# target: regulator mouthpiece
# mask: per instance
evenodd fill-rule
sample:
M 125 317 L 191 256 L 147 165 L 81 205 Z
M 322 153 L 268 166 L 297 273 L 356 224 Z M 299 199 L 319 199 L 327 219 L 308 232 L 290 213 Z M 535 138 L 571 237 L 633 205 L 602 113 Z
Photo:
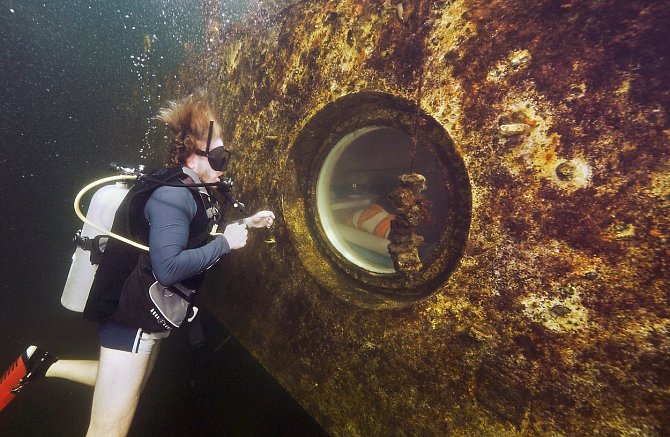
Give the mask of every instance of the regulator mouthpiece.
M 227 177 L 222 177 L 217 184 L 217 190 L 223 195 L 227 202 L 235 208 L 242 214 L 246 214 L 246 209 L 245 205 L 234 197 L 231 192 L 233 186 L 233 182 L 231 178 Z

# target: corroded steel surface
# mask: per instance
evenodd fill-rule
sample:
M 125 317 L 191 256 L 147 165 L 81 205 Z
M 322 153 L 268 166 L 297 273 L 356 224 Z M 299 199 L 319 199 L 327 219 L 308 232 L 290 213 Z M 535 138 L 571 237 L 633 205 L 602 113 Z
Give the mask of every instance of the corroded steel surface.
M 181 69 L 179 81 L 186 87 L 205 84 L 219 93 L 225 142 L 234 146 L 236 191 L 252 210 L 268 207 L 279 213 L 272 246 L 263 242 L 271 235 L 252 235 L 249 247 L 226 260 L 207 296 L 229 328 L 325 428 L 337 435 L 670 435 L 669 243 L 670 233 L 670 94 L 668 88 L 670 65 L 670 3 L 658 1 L 398 1 L 338 0 L 295 3 L 261 26 L 228 28 L 211 50 Z M 322 108 L 348 94 L 380 91 L 415 103 L 447 131 L 468 172 L 472 205 L 467 245 L 456 269 L 429 297 L 399 310 L 365 309 L 332 294 L 337 267 L 323 256 L 305 217 L 309 196 L 297 181 L 310 177 L 291 151 L 303 128 Z

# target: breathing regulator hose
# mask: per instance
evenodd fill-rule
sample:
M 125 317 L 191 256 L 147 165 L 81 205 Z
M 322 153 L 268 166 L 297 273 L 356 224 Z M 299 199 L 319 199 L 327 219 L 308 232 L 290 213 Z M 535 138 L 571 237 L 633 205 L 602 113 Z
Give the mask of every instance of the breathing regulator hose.
M 92 222 L 85 217 L 80 208 L 81 200 L 84 195 L 92 188 L 106 183 L 127 180 L 133 180 L 137 179 L 138 175 L 118 175 L 100 179 L 87 185 L 79 191 L 74 201 L 74 211 L 81 221 L 96 229 L 106 235 L 145 251 L 149 251 L 148 247 L 127 238 L 104 229 L 100 226 Z

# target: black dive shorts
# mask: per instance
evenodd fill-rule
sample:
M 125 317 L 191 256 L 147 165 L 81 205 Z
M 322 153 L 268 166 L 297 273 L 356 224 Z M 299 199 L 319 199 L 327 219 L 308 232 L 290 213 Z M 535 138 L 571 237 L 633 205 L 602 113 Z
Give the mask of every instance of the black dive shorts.
M 142 331 L 142 329 L 129 326 L 112 321 L 99 322 L 99 331 L 100 345 L 105 348 L 112 349 L 134 353 L 151 354 L 152 350 L 161 340 L 169 335 L 170 331 L 155 333 L 149 333 Z

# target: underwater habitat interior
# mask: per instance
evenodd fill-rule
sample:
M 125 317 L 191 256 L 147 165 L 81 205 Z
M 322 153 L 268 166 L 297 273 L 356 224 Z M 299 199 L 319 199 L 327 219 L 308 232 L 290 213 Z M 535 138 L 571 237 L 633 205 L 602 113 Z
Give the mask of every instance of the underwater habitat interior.
M 670 436 L 670 7 L 669 1 L 645 0 L 229 0 L 65 1 L 0 0 L 0 131 L 3 203 L 1 248 L 4 279 L 0 284 L 0 366 L 8 366 L 28 344 L 40 344 L 60 356 L 93 360 L 99 351 L 95 327 L 59 304 L 73 250 L 72 235 L 81 227 L 71 207 L 77 192 L 89 182 L 110 175 L 109 164 L 161 166 L 168 132 L 152 117 L 167 102 L 203 88 L 215 97 L 224 142 L 234 154 L 228 174 L 234 181 L 234 193 L 252 212 L 269 208 L 278 217 L 273 228 L 252 233 L 248 245 L 211 268 L 201 298 L 209 352 L 204 358 L 191 355 L 186 332 L 176 332 L 165 342 L 157 366 L 139 406 L 130 435 L 317 436 Z M 31 383 L 0 415 L 0 435 L 82 435 L 87 428 L 92 390 L 63 380 Z

